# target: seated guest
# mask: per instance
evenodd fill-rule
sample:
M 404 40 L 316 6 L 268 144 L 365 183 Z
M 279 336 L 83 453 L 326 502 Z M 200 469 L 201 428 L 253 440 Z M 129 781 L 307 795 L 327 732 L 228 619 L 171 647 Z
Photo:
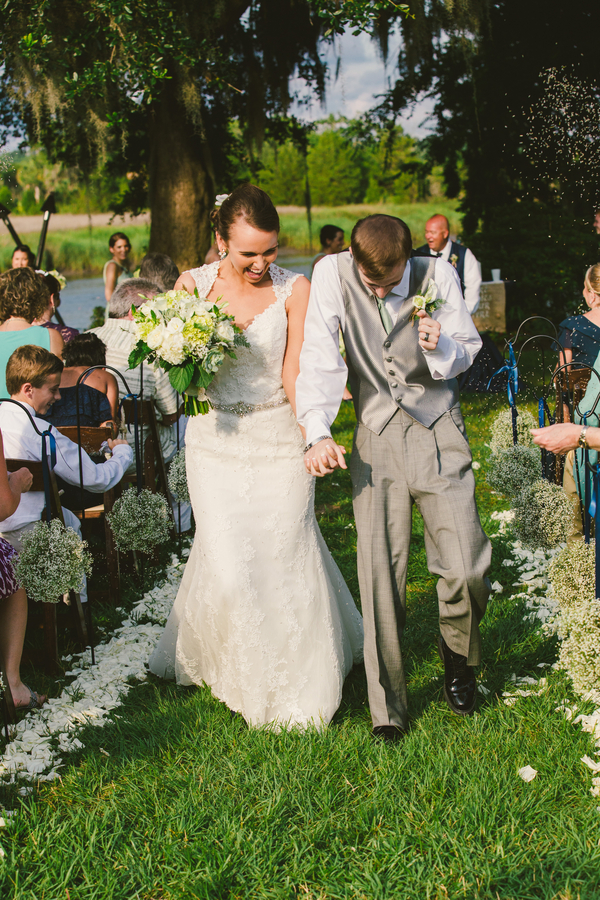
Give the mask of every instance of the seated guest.
M 28 267 L 33 268 L 35 267 L 35 257 L 29 246 L 25 244 L 20 244 L 15 249 L 12 256 L 11 267 L 14 268 Z
M 26 592 L 17 583 L 12 563 L 16 561 L 16 553 L 12 545 L 0 537 L 0 648 L 4 662 L 8 685 L 16 709 L 33 709 L 40 708 L 47 698 L 33 691 L 21 681 L 20 666 L 26 627 L 28 610 Z M 21 495 L 30 489 L 33 477 L 27 468 L 22 468 L 13 473 L 7 473 L 1 434 L 0 436 L 0 518 L 4 520 L 15 512 L 20 503 Z
M 126 280 L 117 286 L 109 301 L 109 318 L 102 327 L 92 329 L 90 333 L 96 334 L 106 345 L 106 363 L 122 373 L 132 393 L 139 394 L 141 387 L 141 366 L 132 370 L 128 369 L 128 359 L 132 346 L 132 323 L 131 306 L 138 307 L 144 303 L 146 298 L 155 296 L 159 291 L 156 286 L 149 281 L 140 278 Z M 159 418 L 158 429 L 164 460 L 169 461 L 176 452 L 176 443 L 173 437 L 172 425 L 176 422 L 179 415 L 177 394 L 171 385 L 167 372 L 155 365 L 144 363 L 143 380 L 144 399 L 153 400 Z M 121 379 L 117 378 L 120 400 L 127 392 Z M 125 434 L 131 447 L 135 446 L 133 428 Z M 144 426 L 142 437 L 143 442 L 148 434 L 148 427 Z
M 33 269 L 26 267 L 12 269 L 0 276 L 0 344 L 0 398 L 6 398 L 7 392 L 4 375 L 8 359 L 16 348 L 26 344 L 35 345 L 45 348 L 58 356 L 62 355 L 64 341 L 59 333 L 31 323 L 43 315 L 50 301 L 50 291 L 45 283 Z
M 344 245 L 344 230 L 337 226 L 328 224 L 321 229 L 320 234 L 321 251 L 314 259 L 312 265 L 313 271 L 315 265 L 323 258 L 327 255 L 336 254 L 342 252 Z
M 79 334 L 79 330 L 57 322 L 53 322 L 52 318 L 61 303 L 60 292 L 60 285 L 57 279 L 50 273 L 40 270 L 36 270 L 39 275 L 49 288 L 50 294 L 50 300 L 46 309 L 40 318 L 36 319 L 34 324 L 38 325 L 58 331 L 61 335 L 65 344 Z
M 86 370 L 94 366 L 106 366 L 106 346 L 95 333 L 84 333 L 73 338 L 63 349 L 64 365 L 60 383 L 60 399 L 56 400 L 46 415 L 41 417 L 55 426 L 77 426 L 77 391 L 79 391 L 79 420 L 82 427 L 97 427 L 104 425 L 117 428 L 119 388 L 115 376 L 103 369 L 95 369 L 87 374 L 77 389 L 77 381 Z
M 586 313 L 569 317 L 561 322 L 559 328 L 559 340 L 562 348 L 559 353 L 559 365 L 574 361 L 593 366 L 600 351 L 600 264 L 596 264 L 587 270 L 584 280 L 583 297 L 589 309 Z
M 6 382 L 11 398 L 20 404 L 31 414 L 38 429 L 43 432 L 49 428 L 48 423 L 40 418 L 60 396 L 60 380 L 63 368 L 62 360 L 44 348 L 26 344 L 13 352 L 6 368 Z M 33 427 L 27 414 L 16 403 L 0 403 L 0 424 L 6 457 L 41 461 L 42 457 L 42 439 Z M 112 458 L 97 466 L 83 449 L 81 459 L 84 487 L 89 491 L 100 495 L 118 484 L 132 460 L 132 452 L 125 440 L 108 440 L 108 445 L 113 454 Z M 19 553 L 22 534 L 40 520 L 45 503 L 43 492 L 30 492 L 22 496 L 16 511 L 0 522 L 0 533 Z M 56 445 L 55 474 L 68 484 L 80 486 L 79 446 L 50 426 Z M 80 520 L 67 509 L 63 509 L 65 524 L 81 534 Z M 86 585 L 82 585 L 82 603 L 87 599 Z
M 161 253 L 148 253 L 142 261 L 139 272 L 139 277 L 151 282 L 158 288 L 160 292 L 165 292 L 173 289 L 180 273 L 175 263 L 168 255 Z

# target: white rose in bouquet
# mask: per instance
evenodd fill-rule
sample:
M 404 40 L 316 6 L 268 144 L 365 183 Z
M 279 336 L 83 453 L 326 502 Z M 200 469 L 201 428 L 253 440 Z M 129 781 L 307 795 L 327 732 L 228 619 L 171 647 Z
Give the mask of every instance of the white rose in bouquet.
M 217 325 L 215 330 L 218 338 L 223 341 L 228 343 L 233 341 L 235 334 L 234 330 L 232 326 L 229 322 L 222 322 Z
M 161 357 L 173 365 L 179 365 L 186 359 L 185 343 L 183 335 L 179 333 L 170 334 L 168 332 L 161 345 Z
M 177 316 L 175 316 L 168 321 L 166 328 L 168 333 L 175 334 L 183 332 L 184 326 L 185 324 L 183 320 Z
M 167 334 L 165 326 L 159 323 L 146 337 L 146 342 L 149 348 L 154 351 L 160 348 Z

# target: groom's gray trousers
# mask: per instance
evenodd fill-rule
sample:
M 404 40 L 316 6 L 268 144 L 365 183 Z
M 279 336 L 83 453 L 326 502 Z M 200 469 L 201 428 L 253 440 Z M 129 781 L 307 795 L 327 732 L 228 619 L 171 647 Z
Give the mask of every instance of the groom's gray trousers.
M 357 425 L 350 465 L 358 543 L 358 573 L 364 625 L 364 654 L 371 714 L 374 726 L 391 724 L 408 727 L 406 683 L 400 644 L 406 616 L 406 587 L 412 525 L 412 505 L 416 503 L 424 522 L 424 538 L 429 571 L 440 578 L 437 584 L 440 630 L 450 649 L 468 658 L 469 665 L 479 664 L 481 646 L 479 624 L 485 610 L 490 588 L 488 577 L 492 546 L 482 530 L 475 501 L 472 460 L 459 405 L 442 415 L 431 427 L 425 427 L 399 408 L 379 436 L 362 425 Z

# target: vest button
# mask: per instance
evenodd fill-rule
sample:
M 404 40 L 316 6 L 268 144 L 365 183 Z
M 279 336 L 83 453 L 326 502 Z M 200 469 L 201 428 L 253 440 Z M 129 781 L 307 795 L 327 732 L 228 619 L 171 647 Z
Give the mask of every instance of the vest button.
M 390 341 L 386 341 L 384 344 L 384 347 L 388 348 L 391 347 L 391 343 Z
M 398 387 L 398 383 L 394 382 L 390 384 L 390 387 L 394 388 Z
M 390 370 L 389 369 L 388 374 L 393 375 L 395 375 L 395 371 L 394 370 Z
M 393 360 L 393 358 L 391 357 L 387 357 L 386 360 L 386 362 L 392 362 Z

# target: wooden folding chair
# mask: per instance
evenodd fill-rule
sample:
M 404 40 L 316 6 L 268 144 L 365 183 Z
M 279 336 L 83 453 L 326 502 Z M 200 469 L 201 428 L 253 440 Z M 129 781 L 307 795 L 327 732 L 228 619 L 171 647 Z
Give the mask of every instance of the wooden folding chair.
M 60 669 L 59 662 L 57 628 L 57 612 L 55 603 L 42 603 L 44 622 L 44 663 L 46 670 L 52 673 Z M 6 458 L 7 471 L 14 472 L 21 468 L 28 468 L 34 478 L 30 491 L 35 492 L 44 492 L 43 462 L 26 459 Z M 70 604 L 79 641 L 84 649 L 89 643 L 88 632 L 79 593 L 71 590 L 70 595 Z M 54 472 L 49 471 L 50 497 L 50 513 L 52 518 L 58 518 L 64 526 L 64 517 Z
M 114 605 L 118 605 L 120 601 L 120 593 L 121 585 L 120 578 L 119 557 L 112 530 L 109 525 L 106 516 L 113 508 L 116 498 L 116 488 L 103 492 L 103 501 L 95 506 L 82 510 L 74 510 L 73 513 L 82 521 L 96 521 L 103 520 L 109 585 L 108 597 Z M 108 427 L 86 427 L 79 428 L 82 449 L 91 455 L 100 453 L 102 444 L 112 436 L 112 429 Z M 60 426 L 56 429 L 75 443 L 78 443 L 78 430 L 76 426 Z
M 154 403 L 150 400 L 138 401 L 138 422 L 141 435 L 143 426 L 148 427 L 148 433 L 142 448 L 143 474 L 143 486 L 154 493 L 159 492 L 163 493 L 165 497 L 170 498 L 166 467 L 162 451 Z M 122 406 L 126 424 L 133 429 L 134 425 L 134 402 L 131 398 L 122 402 Z M 136 476 L 128 476 L 128 480 L 135 481 Z

